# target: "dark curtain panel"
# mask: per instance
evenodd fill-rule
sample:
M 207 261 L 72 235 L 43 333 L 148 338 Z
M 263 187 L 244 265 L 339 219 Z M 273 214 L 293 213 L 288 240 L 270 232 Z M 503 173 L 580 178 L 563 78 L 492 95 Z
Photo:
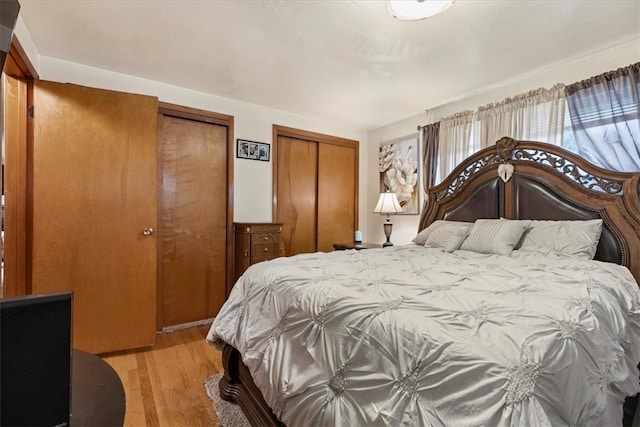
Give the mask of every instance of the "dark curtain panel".
M 421 127 L 423 146 L 423 168 L 424 190 L 427 195 L 423 211 L 428 200 L 428 190 L 434 185 L 436 177 L 439 145 L 439 140 L 440 122 L 438 122 Z
M 640 85 L 640 62 L 632 65 L 566 86 L 567 103 L 578 153 L 591 162 L 606 169 L 629 172 L 640 172 L 640 101 L 639 97 Z

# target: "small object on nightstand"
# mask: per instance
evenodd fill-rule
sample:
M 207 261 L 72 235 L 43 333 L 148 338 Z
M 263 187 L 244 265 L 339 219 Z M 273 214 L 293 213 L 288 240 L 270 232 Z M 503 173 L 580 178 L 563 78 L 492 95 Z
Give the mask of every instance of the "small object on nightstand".
M 334 243 L 333 246 L 334 250 L 347 250 L 352 249 L 359 250 L 366 249 L 380 248 L 384 247 L 380 244 L 371 243 L 355 242 L 349 243 Z

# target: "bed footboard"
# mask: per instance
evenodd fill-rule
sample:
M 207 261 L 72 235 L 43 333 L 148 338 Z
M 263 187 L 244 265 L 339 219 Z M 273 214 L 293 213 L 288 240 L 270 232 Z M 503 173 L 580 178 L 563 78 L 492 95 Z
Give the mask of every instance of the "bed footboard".
M 623 410 L 623 427 L 640 427 L 640 394 L 632 397 L 627 397 L 624 403 Z
M 242 361 L 241 356 L 238 350 L 226 343 L 222 353 L 222 358 L 224 370 L 224 374 L 219 383 L 220 396 L 225 400 L 239 405 L 252 426 L 269 427 L 284 427 L 285 425 L 278 420 L 264 400 L 263 396 L 253 381 L 249 371 Z

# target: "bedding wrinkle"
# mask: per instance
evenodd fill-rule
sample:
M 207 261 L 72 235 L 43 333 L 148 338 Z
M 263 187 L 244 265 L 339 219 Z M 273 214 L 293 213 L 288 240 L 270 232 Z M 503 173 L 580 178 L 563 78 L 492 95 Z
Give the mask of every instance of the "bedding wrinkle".
M 225 342 L 237 348 L 269 407 L 289 426 L 508 426 L 605 426 L 618 409 L 610 403 L 639 392 L 637 360 L 640 356 L 640 291 L 627 268 L 562 254 L 514 250 L 508 255 L 479 253 L 467 250 L 446 251 L 413 244 L 372 250 L 306 254 L 251 265 L 237 282 L 206 337 L 218 346 Z

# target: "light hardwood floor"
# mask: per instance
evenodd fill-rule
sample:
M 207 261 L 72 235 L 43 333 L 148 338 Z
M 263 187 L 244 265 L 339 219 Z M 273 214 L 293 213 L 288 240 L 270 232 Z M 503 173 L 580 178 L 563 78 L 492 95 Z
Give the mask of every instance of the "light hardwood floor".
M 133 427 L 154 426 L 178 427 L 183 426 L 198 426 L 217 427 L 218 423 L 211 401 L 207 395 L 204 386 L 204 380 L 212 375 L 223 371 L 221 353 L 204 340 L 209 327 L 205 325 L 157 335 L 156 344 L 151 348 L 125 351 L 101 355 L 117 372 L 124 386 L 126 401 L 125 426 Z

